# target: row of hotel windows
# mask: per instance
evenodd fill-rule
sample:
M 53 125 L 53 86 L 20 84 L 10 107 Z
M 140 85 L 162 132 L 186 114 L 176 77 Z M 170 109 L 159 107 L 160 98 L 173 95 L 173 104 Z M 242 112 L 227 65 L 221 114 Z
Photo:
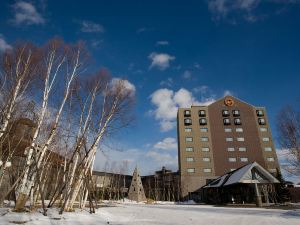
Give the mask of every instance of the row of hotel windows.
M 186 152 L 192 152 L 194 151 L 193 147 L 187 147 L 185 148 Z M 240 147 L 239 146 L 238 151 L 243 152 L 247 151 L 246 147 Z M 203 147 L 200 149 L 204 152 L 209 152 L 210 148 L 209 150 L 209 147 Z M 273 151 L 272 150 L 272 147 L 266 147 L 265 146 L 264 151 L 269 152 Z M 231 152 L 235 151 L 235 148 L 233 147 L 229 147 L 228 146 L 227 151 Z
M 205 117 L 206 115 L 206 111 L 204 110 L 199 110 L 198 113 L 199 117 Z M 256 110 L 256 114 L 259 118 L 260 117 L 264 116 L 264 112 L 261 110 Z M 229 110 L 223 110 L 222 113 L 223 116 L 226 117 L 230 116 L 230 114 Z M 232 112 L 233 116 L 238 117 L 236 116 L 240 116 L 240 111 L 238 110 L 232 110 Z M 185 110 L 184 112 L 184 116 L 189 117 L 191 116 L 191 110 Z
M 226 117 L 230 116 L 230 114 L 229 110 L 223 110 L 222 113 L 223 116 Z M 238 110 L 232 110 L 232 112 L 233 116 L 238 117 L 236 116 L 240 116 L 240 111 Z
M 195 168 L 187 168 L 187 173 L 195 173 Z M 210 168 L 204 168 L 203 171 L 205 173 L 211 173 L 212 171 L 212 169 Z M 278 170 L 274 169 L 270 169 L 268 170 L 272 173 L 274 173 Z M 231 169 L 229 170 L 232 171 L 237 170 L 233 168 Z
M 198 113 L 199 117 L 205 117 L 206 115 L 206 111 L 204 110 L 199 110 Z M 185 110 L 184 113 L 185 118 L 186 117 L 190 117 L 191 115 L 191 110 Z
M 231 125 L 231 122 L 229 118 L 224 118 L 223 120 L 223 124 L 226 125 Z M 241 125 L 242 123 L 240 118 L 235 118 L 234 120 L 234 124 L 237 125 Z
M 184 119 L 184 125 L 189 126 L 187 125 L 192 125 L 192 120 L 188 118 Z M 207 125 L 207 120 L 205 118 L 201 118 L 200 120 L 199 118 L 199 124 L 202 125 Z
M 193 157 L 187 157 L 186 160 L 188 162 L 195 162 L 195 158 Z M 229 157 L 228 160 L 230 162 L 236 162 L 237 160 L 237 158 L 233 157 Z M 201 161 L 206 162 L 210 162 L 210 158 L 209 157 L 205 157 L 201 159 L 203 160 Z M 246 157 L 241 157 L 240 160 L 242 162 L 248 162 L 248 158 Z M 267 161 L 274 161 L 274 158 L 267 158 Z
M 209 138 L 207 137 L 201 137 L 200 140 L 202 142 L 208 142 L 209 140 Z M 193 142 L 193 137 L 185 137 L 185 141 L 188 142 Z M 243 137 L 237 137 L 236 140 L 239 142 L 244 142 L 245 140 L 245 138 Z M 226 137 L 226 142 L 231 142 L 235 139 L 233 137 Z M 270 140 L 270 138 L 268 137 L 263 137 L 262 140 L 264 142 L 269 142 Z
M 208 128 L 200 128 L 200 132 L 204 133 L 208 132 Z M 268 130 L 267 128 L 263 127 L 261 127 L 260 130 L 262 132 L 267 132 Z M 235 128 L 235 131 L 238 132 L 243 132 L 243 128 Z M 225 128 L 224 131 L 227 132 L 232 132 L 232 128 Z M 192 128 L 185 128 L 185 132 L 192 132 Z
M 210 168 L 205 168 L 204 167 L 203 172 L 207 173 L 211 173 L 212 171 L 212 169 Z M 195 173 L 195 168 L 187 168 L 187 172 L 190 173 Z
M 192 120 L 189 118 L 185 118 L 184 121 L 184 125 L 187 126 L 192 125 Z M 199 125 L 207 125 L 207 119 L 205 118 L 200 118 L 199 121 Z M 235 125 L 241 125 L 242 123 L 240 118 L 234 118 L 233 123 Z M 223 124 L 226 125 L 231 125 L 231 121 L 230 118 L 224 118 L 223 120 Z M 259 125 L 266 125 L 266 122 L 264 118 L 259 118 L 258 121 Z

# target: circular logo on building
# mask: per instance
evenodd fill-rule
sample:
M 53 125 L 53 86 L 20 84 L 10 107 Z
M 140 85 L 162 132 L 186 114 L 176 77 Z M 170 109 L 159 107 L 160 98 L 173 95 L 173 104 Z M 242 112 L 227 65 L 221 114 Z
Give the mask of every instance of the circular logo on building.
M 234 100 L 231 98 L 225 98 L 224 102 L 226 106 L 233 106 L 234 104 Z

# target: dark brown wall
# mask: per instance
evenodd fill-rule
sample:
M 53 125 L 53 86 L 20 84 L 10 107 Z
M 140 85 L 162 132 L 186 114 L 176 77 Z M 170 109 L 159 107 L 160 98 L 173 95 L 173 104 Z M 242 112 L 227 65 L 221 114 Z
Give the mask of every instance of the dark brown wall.
M 254 110 L 252 106 L 238 100 L 239 99 L 234 99 L 234 106 L 226 106 L 224 103 L 224 98 L 215 103 L 211 104 L 208 108 L 210 117 L 210 124 L 212 136 L 212 142 L 214 154 L 214 164 L 215 168 L 216 176 L 220 176 L 227 172 L 232 168 L 236 169 L 246 164 L 256 161 L 265 168 L 265 162 L 263 158 L 259 137 L 257 126 L 257 119 Z M 229 110 L 231 116 L 227 117 L 222 117 L 222 110 Z M 223 118 L 230 118 L 231 122 L 231 125 L 223 125 Z M 240 110 L 240 117 L 234 117 L 231 110 Z M 234 118 L 240 118 L 243 125 L 234 125 Z M 236 162 L 229 162 L 227 158 L 232 157 L 238 158 Z M 246 147 L 246 152 L 239 152 L 237 147 Z M 246 141 L 242 142 L 238 142 L 236 137 L 244 137 Z M 238 133 L 234 130 L 239 127 L 244 129 L 242 133 Z M 227 151 L 227 147 L 234 147 L 236 151 L 232 152 Z M 242 157 L 248 157 L 248 162 L 241 162 L 240 159 Z M 227 142 L 225 137 L 233 137 L 233 142 Z M 226 128 L 232 128 L 232 132 L 227 133 L 223 130 Z

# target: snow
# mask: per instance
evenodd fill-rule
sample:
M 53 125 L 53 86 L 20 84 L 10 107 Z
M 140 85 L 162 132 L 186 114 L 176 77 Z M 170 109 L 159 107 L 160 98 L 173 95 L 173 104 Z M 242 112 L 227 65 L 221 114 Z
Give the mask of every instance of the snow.
M 30 213 L 16 213 L 7 208 L 0 208 L 0 225 L 15 224 L 11 222 L 26 222 L 25 225 L 35 225 L 39 224 L 48 225 L 82 225 L 80 224 L 90 225 L 94 224 L 101 225 L 107 224 L 116 225 L 156 225 L 160 224 L 165 225 L 221 225 L 242 225 L 246 224 L 257 225 L 293 225 L 300 224 L 300 210 L 261 209 L 255 208 L 239 208 L 217 207 L 206 205 L 190 205 L 161 202 L 152 205 L 148 204 L 134 204 L 131 202 L 109 202 L 97 210 L 96 214 L 89 214 L 88 211 L 82 211 L 76 210 L 76 212 L 65 213 L 59 216 L 57 209 L 49 209 L 48 216 L 44 216 L 38 211 Z

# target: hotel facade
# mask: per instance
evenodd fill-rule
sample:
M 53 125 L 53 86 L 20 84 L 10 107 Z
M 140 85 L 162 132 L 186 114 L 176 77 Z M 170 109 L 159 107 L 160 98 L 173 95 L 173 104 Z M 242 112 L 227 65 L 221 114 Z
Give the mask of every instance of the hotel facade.
M 255 161 L 274 175 L 280 170 L 265 107 L 255 107 L 236 98 L 231 96 L 227 96 L 207 106 L 191 106 L 191 108 L 179 108 L 177 117 L 178 151 L 179 168 L 181 187 L 181 196 L 186 197 L 189 193 L 193 193 L 210 181 L 228 172 Z

